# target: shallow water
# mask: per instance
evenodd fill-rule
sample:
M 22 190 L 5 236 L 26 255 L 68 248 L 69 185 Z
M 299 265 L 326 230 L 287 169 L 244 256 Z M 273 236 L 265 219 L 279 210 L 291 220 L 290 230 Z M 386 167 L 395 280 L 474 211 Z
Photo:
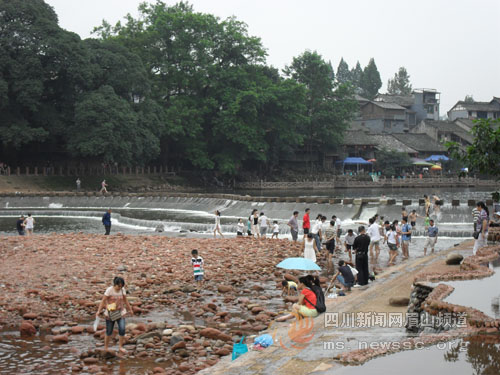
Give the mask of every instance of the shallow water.
M 409 375 L 434 374 L 447 375 L 500 375 L 500 335 L 487 336 L 477 336 L 462 340 L 457 340 L 415 350 L 401 352 L 373 359 L 361 366 L 346 366 L 320 374 L 349 375 L 359 374 L 380 375 L 402 374 Z

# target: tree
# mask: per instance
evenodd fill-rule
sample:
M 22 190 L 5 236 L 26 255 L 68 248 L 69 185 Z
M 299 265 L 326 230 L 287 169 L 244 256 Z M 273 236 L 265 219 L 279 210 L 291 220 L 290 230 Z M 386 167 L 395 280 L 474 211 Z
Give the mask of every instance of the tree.
M 362 91 L 362 95 L 371 100 L 378 94 L 378 90 L 382 87 L 382 82 L 377 67 L 373 58 L 371 58 L 368 64 L 364 69 L 361 78 L 360 83 L 360 87 Z
M 284 69 L 284 73 L 289 77 L 304 85 L 306 89 L 306 100 L 307 114 L 302 131 L 307 142 L 309 153 L 313 154 L 313 150 L 322 151 L 329 149 L 334 149 L 341 143 L 343 134 L 357 107 L 357 103 L 353 98 L 353 91 L 351 87 L 345 84 L 337 86 L 334 81 L 334 73 L 331 64 L 324 61 L 322 57 L 316 52 L 307 51 L 292 60 L 292 64 Z
M 363 73 L 363 69 L 362 69 L 360 64 L 359 61 L 357 61 L 356 66 L 352 69 L 350 73 L 352 85 L 356 88 L 360 88 L 361 86 L 361 80 Z
M 344 84 L 345 83 L 350 83 L 352 79 L 350 70 L 348 65 L 343 58 L 341 58 L 337 70 L 336 78 L 338 83 Z
M 395 150 L 382 149 L 376 152 L 376 159 L 375 166 L 377 170 L 382 171 L 385 176 L 394 176 L 398 174 L 403 170 L 412 166 L 412 162 L 411 159 L 407 153 L 395 151 Z
M 388 93 L 396 95 L 410 95 L 412 91 L 412 86 L 409 79 L 410 77 L 407 72 L 407 71 L 404 67 L 400 67 L 397 73 L 395 73 L 394 78 L 388 80 Z
M 487 119 L 480 119 L 475 121 L 471 131 L 474 137 L 473 143 L 464 150 L 460 148 L 458 143 L 454 142 L 448 142 L 445 144 L 452 157 L 461 161 L 471 170 L 500 179 L 500 119 L 495 120 Z
M 473 103 L 475 102 L 473 96 L 471 95 L 466 95 L 464 99 L 464 102 L 467 103 Z

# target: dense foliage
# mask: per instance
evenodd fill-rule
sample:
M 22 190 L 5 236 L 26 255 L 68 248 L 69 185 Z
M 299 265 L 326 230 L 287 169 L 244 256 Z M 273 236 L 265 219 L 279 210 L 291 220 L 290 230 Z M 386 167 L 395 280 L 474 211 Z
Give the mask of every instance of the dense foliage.
M 317 52 L 306 52 L 297 58 L 282 72 L 266 64 L 266 52 L 259 38 L 249 36 L 245 24 L 233 18 L 221 20 L 212 15 L 195 12 L 189 4 L 183 2 L 170 6 L 161 1 L 140 5 L 138 18 L 127 15 L 125 22 L 112 26 L 105 22 L 94 30 L 96 39 L 81 40 L 78 35 L 59 28 L 56 13 L 42 0 L 0 0 L 0 158 L 13 164 L 21 163 L 32 157 L 55 161 L 116 162 L 122 165 L 143 165 L 147 163 L 159 163 L 234 174 L 243 169 L 273 168 L 283 156 L 303 152 L 305 145 L 319 152 L 334 151 L 341 141 L 343 132 L 356 109 L 351 85 L 335 82 L 333 68 Z
M 395 73 L 394 78 L 388 80 L 388 90 L 387 90 L 389 94 L 402 95 L 410 95 L 412 91 L 412 86 L 410 82 L 410 77 L 405 67 L 400 67 L 397 73 Z

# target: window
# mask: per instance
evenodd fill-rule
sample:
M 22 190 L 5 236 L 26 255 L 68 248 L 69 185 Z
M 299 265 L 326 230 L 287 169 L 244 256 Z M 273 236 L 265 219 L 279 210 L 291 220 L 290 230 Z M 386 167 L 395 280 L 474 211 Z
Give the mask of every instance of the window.
M 484 119 L 488 118 L 487 117 L 487 112 L 485 111 L 477 111 L 477 118 Z

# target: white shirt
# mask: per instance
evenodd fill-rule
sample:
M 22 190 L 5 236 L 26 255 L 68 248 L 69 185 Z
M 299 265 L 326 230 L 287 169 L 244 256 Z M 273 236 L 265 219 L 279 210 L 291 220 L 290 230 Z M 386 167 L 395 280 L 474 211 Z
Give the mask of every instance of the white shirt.
M 315 234 L 319 234 L 318 233 L 322 226 L 322 222 L 320 220 L 316 220 L 312 228 L 311 233 Z
M 342 221 L 338 218 L 336 218 L 336 222 L 337 230 L 340 229 L 341 229 L 341 225 Z
M 357 235 L 357 234 L 353 232 L 352 236 L 351 236 L 347 233 L 344 238 L 345 239 L 345 243 L 347 243 L 349 245 L 353 245 L 355 239 Z
M 387 242 L 392 244 L 396 244 L 396 231 L 393 231 L 391 230 L 387 232 Z
M 273 227 L 273 233 L 279 233 L 279 226 L 278 224 L 274 224 Z
M 380 228 L 378 224 L 376 223 L 372 223 L 368 229 L 367 233 L 370 237 L 371 241 L 378 241 L 381 239 L 380 232 Z
M 32 217 L 27 217 L 25 221 L 26 221 L 26 229 L 33 229 L 34 227 L 34 221 Z
M 268 224 L 267 222 L 268 218 L 264 215 L 262 215 L 262 217 L 261 215 L 259 219 L 260 227 L 263 228 L 267 228 Z
M 244 224 L 239 222 L 237 225 L 237 231 L 241 233 L 243 233 L 245 226 L 244 228 Z

